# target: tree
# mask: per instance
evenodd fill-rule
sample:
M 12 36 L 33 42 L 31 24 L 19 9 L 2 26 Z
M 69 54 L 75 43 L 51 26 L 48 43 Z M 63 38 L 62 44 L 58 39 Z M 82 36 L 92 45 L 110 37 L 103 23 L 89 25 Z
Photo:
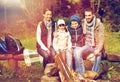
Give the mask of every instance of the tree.
M 42 14 L 43 8 L 43 4 L 42 0 L 22 0 L 23 6 L 23 11 L 27 19 L 27 22 L 31 25 L 35 27 L 37 25 L 35 24 L 39 22 L 37 21 L 39 21 Z

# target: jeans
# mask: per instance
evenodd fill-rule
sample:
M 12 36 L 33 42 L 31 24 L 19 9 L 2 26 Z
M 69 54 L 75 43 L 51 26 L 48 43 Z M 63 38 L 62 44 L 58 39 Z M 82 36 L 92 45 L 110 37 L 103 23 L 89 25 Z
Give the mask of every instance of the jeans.
M 85 55 L 89 55 L 89 54 L 94 52 L 95 49 L 97 49 L 97 48 L 93 48 L 89 46 L 85 45 L 86 46 L 80 47 L 75 48 L 74 52 L 75 66 L 76 70 L 75 71 L 80 74 L 84 74 L 85 70 L 84 64 L 83 61 L 83 56 Z M 95 60 L 92 68 L 92 71 L 98 72 L 101 60 L 101 55 L 96 57 L 95 56 Z
M 45 68 L 47 63 L 53 63 L 54 62 L 54 58 L 53 57 L 55 54 L 55 49 L 54 51 L 53 47 L 50 47 L 49 49 L 51 53 L 50 54 L 50 55 L 44 50 L 39 47 L 40 48 L 37 48 L 38 53 L 43 57 L 43 67 Z
M 72 69 L 73 71 L 73 65 L 72 60 L 73 56 L 72 58 L 72 53 L 67 50 L 66 51 L 66 62 L 67 64 L 71 71 Z

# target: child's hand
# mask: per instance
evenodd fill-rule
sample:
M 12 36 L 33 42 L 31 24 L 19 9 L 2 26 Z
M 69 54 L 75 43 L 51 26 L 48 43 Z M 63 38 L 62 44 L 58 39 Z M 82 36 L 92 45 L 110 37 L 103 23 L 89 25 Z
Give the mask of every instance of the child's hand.
M 55 38 L 58 37 L 58 33 L 56 32 L 54 32 L 53 35 Z
M 58 54 L 61 52 L 57 51 L 55 52 Z
M 70 49 L 67 50 L 69 51 L 67 52 L 72 53 L 72 50 Z

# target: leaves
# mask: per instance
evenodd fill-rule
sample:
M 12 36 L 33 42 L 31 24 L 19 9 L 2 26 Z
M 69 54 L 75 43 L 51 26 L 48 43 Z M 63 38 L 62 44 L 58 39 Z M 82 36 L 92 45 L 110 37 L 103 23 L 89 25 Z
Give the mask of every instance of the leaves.
M 68 0 L 69 2 L 73 4 L 78 3 L 82 2 L 80 1 L 82 0 Z

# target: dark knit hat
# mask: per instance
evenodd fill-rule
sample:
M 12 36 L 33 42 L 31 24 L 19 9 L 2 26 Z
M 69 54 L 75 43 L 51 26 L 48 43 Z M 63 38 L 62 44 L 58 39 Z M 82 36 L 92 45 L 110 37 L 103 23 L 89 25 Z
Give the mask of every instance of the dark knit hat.
M 70 18 L 70 22 L 74 20 L 78 22 L 79 24 L 80 20 L 80 16 L 79 16 L 76 14 L 72 15 Z

